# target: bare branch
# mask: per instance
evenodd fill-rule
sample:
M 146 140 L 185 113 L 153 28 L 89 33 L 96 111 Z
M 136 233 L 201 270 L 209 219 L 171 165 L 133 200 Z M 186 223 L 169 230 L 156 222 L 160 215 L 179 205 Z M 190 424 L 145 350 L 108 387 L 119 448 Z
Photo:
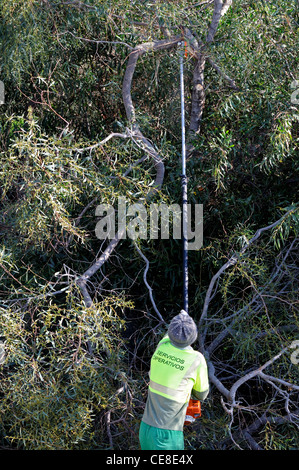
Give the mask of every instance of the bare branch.
M 210 64 L 216 71 L 219 75 L 227 81 L 230 87 L 236 90 L 238 90 L 240 89 L 236 84 L 234 80 L 229 77 L 226 73 L 222 71 L 218 65 L 217 65 L 208 55 L 207 60 Z
M 223 3 L 222 11 L 221 12 L 221 16 L 222 16 L 227 13 L 228 9 L 229 11 L 230 6 L 232 6 L 233 2 L 233 0 L 225 0 Z
M 133 132 L 127 131 L 132 138 L 134 137 L 139 143 L 145 152 L 153 158 L 156 171 L 156 176 L 154 185 L 147 195 L 147 201 L 153 196 L 162 185 L 165 171 L 163 162 L 158 153 L 149 140 L 144 137 L 136 122 L 135 111 L 131 95 L 131 89 L 134 72 L 136 67 L 138 58 L 143 54 L 150 51 L 155 51 L 174 47 L 181 39 L 181 37 L 174 37 L 176 38 L 150 42 L 136 46 L 130 54 L 123 82 L 123 100 L 128 120 L 132 124 Z M 115 249 L 119 242 L 125 235 L 125 228 L 122 228 L 111 241 L 108 246 L 102 254 L 90 268 L 77 280 L 77 284 L 81 290 L 85 302 L 88 307 L 92 307 L 92 300 L 88 292 L 86 285 L 88 281 L 103 265 L 109 258 L 111 254 Z M 128 134 L 117 134 L 113 133 L 99 143 L 83 149 L 77 149 L 77 151 L 92 150 L 97 147 L 102 145 L 113 137 L 118 137 L 127 138 Z
M 138 165 L 144 161 L 148 158 L 148 155 L 145 155 L 143 156 L 135 162 L 127 169 L 123 175 L 125 177 L 131 172 L 134 167 Z
M 109 410 L 106 415 L 106 425 L 107 433 L 109 441 L 110 448 L 112 449 L 114 448 L 112 436 L 110 427 L 111 421 L 111 410 Z
M 255 440 L 248 431 L 243 431 L 242 433 L 244 437 L 248 443 L 251 449 L 254 450 L 263 450 L 257 443 Z
M 216 33 L 221 17 L 222 16 L 226 13 L 232 4 L 232 0 L 214 0 L 214 8 L 213 15 L 206 40 L 206 44 L 208 44 L 212 42 Z
M 287 218 L 288 216 L 293 210 L 291 209 L 282 217 L 274 223 L 262 228 L 257 230 L 254 236 L 247 242 L 239 253 L 236 253 L 232 256 L 229 259 L 218 271 L 212 278 L 207 291 L 206 295 L 202 314 L 199 321 L 199 326 L 200 328 L 207 316 L 208 309 L 214 287 L 215 284 L 219 277 L 230 267 L 235 265 L 239 261 L 241 257 L 244 253 L 260 236 L 264 231 L 270 230 L 280 224 L 283 220 Z M 204 335 L 200 335 L 201 348 L 205 349 L 204 348 Z
M 223 1 L 221 0 L 214 0 L 214 8 L 212 20 L 209 28 L 208 33 L 206 40 L 206 44 L 208 44 L 212 42 L 216 33 L 218 26 L 220 20 L 222 15 Z
M 147 279 L 147 274 L 149 267 L 149 261 L 146 257 L 142 252 L 138 246 L 137 243 L 134 243 L 135 247 L 139 254 L 145 262 L 146 263 L 146 267 L 144 271 L 144 277 L 143 275 L 145 285 L 148 289 L 150 297 L 153 307 L 159 318 L 164 324 L 165 322 L 156 305 L 153 296 L 153 291 L 150 285 L 148 284 Z
M 79 152 L 90 151 L 102 146 L 110 140 L 110 139 L 115 138 L 124 138 L 122 139 L 128 138 L 130 137 L 130 133 L 128 130 L 128 133 L 112 133 L 100 142 L 88 147 L 78 148 L 73 148 L 72 150 Z
M 278 378 L 273 376 L 270 376 L 265 374 L 261 371 L 260 370 L 258 375 L 265 380 L 268 381 L 276 382 L 283 386 L 287 387 L 289 389 L 299 391 L 299 386 L 296 385 Z
M 205 104 L 204 76 L 204 71 L 206 60 L 206 56 L 202 53 L 201 53 L 195 65 L 193 72 L 192 100 L 192 101 L 189 130 L 190 135 L 189 138 L 196 134 L 200 133 L 200 124 L 201 122 Z
M 239 436 L 240 437 L 244 437 L 252 448 L 255 450 L 264 450 L 259 446 L 256 448 L 253 447 L 253 441 L 247 438 L 254 433 L 259 432 L 260 428 L 268 424 L 284 424 L 292 421 L 293 418 L 292 415 L 280 416 L 269 416 L 265 413 L 259 417 L 252 423 L 244 429 L 239 429 L 235 432 L 233 436 L 235 439 Z M 293 416 L 298 416 L 299 412 L 298 408 L 293 411 Z M 220 444 L 225 446 L 226 440 Z
M 237 391 L 239 387 L 247 381 L 253 378 L 261 373 L 263 369 L 264 369 L 270 365 L 274 362 L 283 354 L 290 348 L 287 347 L 283 349 L 279 352 L 279 353 L 257 369 L 250 372 L 244 376 L 234 383 L 230 390 L 229 395 L 229 399 L 231 403 L 231 407 L 235 407 L 235 396 Z
M 107 261 L 119 242 L 123 237 L 125 233 L 125 228 L 120 229 L 115 236 L 111 241 L 108 246 L 102 254 L 90 268 L 77 280 L 77 284 L 79 287 L 83 295 L 85 303 L 87 307 L 92 307 L 92 300 L 90 296 L 86 287 L 87 282 L 103 265 Z
M 135 111 L 131 95 L 132 80 L 136 67 L 138 59 L 140 56 L 148 52 L 171 48 L 175 46 L 178 42 L 182 40 L 182 36 L 176 36 L 175 38 L 156 41 L 154 41 L 138 45 L 134 48 L 130 54 L 124 77 L 123 84 L 123 100 L 126 110 L 127 117 L 130 123 L 132 123 L 134 129 L 136 123 Z
M 209 375 L 209 379 L 211 383 L 213 383 L 223 396 L 225 396 L 228 400 L 229 398 L 229 391 L 216 376 L 215 373 L 215 368 L 212 362 L 212 361 L 209 360 L 209 355 L 205 353 L 205 357 L 207 361 Z

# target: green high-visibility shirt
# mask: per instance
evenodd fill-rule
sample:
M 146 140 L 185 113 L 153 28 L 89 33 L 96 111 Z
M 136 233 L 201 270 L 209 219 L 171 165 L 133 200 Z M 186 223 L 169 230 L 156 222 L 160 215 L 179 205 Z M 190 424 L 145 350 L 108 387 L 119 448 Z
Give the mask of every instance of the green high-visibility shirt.
M 148 390 L 148 395 L 142 421 L 149 425 L 164 429 L 173 430 L 183 430 L 186 411 L 191 394 L 197 399 L 203 401 L 206 397 L 209 391 L 209 387 L 207 365 L 204 357 L 200 352 L 196 351 L 190 346 L 183 348 L 178 348 L 173 345 L 167 335 L 159 342 L 156 350 L 151 359 L 150 372 L 150 380 Z

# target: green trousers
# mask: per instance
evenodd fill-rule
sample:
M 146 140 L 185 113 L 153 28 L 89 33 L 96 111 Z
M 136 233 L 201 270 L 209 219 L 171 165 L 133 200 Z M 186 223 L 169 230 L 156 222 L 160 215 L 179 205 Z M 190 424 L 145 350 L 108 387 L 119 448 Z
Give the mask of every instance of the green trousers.
M 139 433 L 139 439 L 141 447 L 141 450 L 184 450 L 184 438 L 183 431 L 176 431 L 157 428 L 149 425 L 141 421 Z

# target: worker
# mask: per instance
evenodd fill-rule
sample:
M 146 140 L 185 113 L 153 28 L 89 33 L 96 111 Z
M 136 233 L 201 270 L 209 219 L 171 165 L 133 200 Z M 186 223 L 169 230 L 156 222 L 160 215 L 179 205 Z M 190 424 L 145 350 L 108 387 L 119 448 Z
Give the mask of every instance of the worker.
M 169 325 L 167 333 L 159 343 L 151 359 L 150 368 L 148 394 L 139 432 L 140 445 L 142 450 L 184 450 L 184 438 L 183 429 L 187 407 L 191 397 L 203 401 L 209 393 L 209 387 L 207 365 L 204 356 L 199 352 L 194 350 L 191 346 L 197 338 L 198 332 L 195 321 L 182 309 L 181 312 L 173 318 Z

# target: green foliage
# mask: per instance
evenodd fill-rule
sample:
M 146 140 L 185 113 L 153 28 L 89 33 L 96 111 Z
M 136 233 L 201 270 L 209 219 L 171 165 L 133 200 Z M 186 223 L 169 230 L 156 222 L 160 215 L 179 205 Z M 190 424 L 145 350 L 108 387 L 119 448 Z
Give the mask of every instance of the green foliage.
M 288 211 L 287 215 L 283 219 L 280 224 L 277 225 L 274 230 L 271 238 L 274 242 L 274 245 L 279 249 L 284 245 L 285 241 L 289 239 L 292 234 L 298 237 L 299 217 L 299 211 L 298 204 L 285 208 L 284 207 L 284 211 Z
M 118 298 L 108 297 L 94 309 L 87 309 L 78 302 L 71 300 L 74 292 L 69 292 L 70 301 L 67 308 L 48 301 L 39 302 L 33 301 L 27 308 L 17 312 L 13 309 L 0 309 L 0 334 L 4 340 L 6 356 L 5 362 L 1 367 L 1 399 L 0 410 L 2 439 L 20 448 L 30 449 L 67 450 L 79 448 L 104 448 L 103 430 L 95 428 L 94 423 L 95 414 L 112 407 L 116 414 L 121 412 L 124 406 L 123 398 L 116 395 L 117 384 L 121 384 L 126 375 L 125 354 L 124 344 L 120 336 L 125 323 L 119 316 L 119 312 L 125 307 L 132 308 L 131 304 Z M 102 353 L 104 344 L 106 352 Z

